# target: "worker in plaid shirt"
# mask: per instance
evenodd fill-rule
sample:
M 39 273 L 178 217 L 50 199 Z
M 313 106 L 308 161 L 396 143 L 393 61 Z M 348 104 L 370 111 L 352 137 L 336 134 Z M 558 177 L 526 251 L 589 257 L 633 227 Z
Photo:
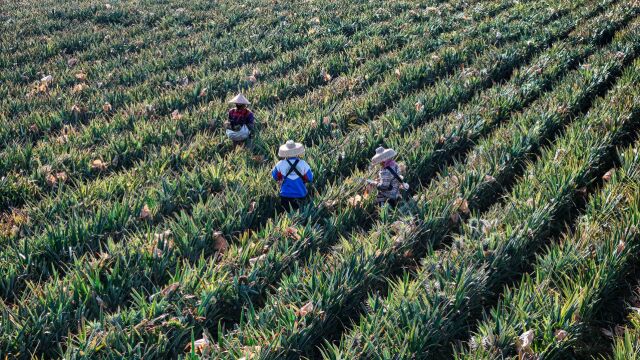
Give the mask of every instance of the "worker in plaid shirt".
M 376 202 L 381 205 L 385 203 L 395 206 L 400 198 L 400 188 L 404 189 L 409 188 L 407 184 L 403 183 L 398 164 L 393 160 L 397 154 L 396 151 L 392 149 L 385 149 L 382 147 L 376 148 L 376 154 L 372 159 L 372 164 L 380 164 L 381 168 L 378 175 L 378 179 L 374 182 L 370 184 L 370 188 L 376 187 L 377 192 Z
M 235 142 L 240 142 L 246 140 L 254 130 L 254 114 L 246 107 L 251 103 L 241 94 L 238 95 L 228 102 L 235 104 L 237 106 L 229 110 L 228 115 L 228 121 L 224 122 L 227 129 L 227 135 Z

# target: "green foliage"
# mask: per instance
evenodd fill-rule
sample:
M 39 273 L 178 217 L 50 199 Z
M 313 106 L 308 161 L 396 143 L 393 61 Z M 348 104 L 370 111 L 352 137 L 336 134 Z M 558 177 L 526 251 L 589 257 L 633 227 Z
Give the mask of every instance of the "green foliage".
M 3 3 L 0 66 L 0 355 L 9 358 L 322 358 L 428 358 L 516 356 L 515 340 L 528 328 L 537 334 L 527 353 L 563 358 L 593 340 L 585 329 L 598 322 L 614 291 L 620 289 L 638 250 L 627 230 L 637 214 L 635 205 L 637 155 L 623 150 L 638 129 L 639 4 L 614 0 L 598 1 L 431 0 L 407 1 L 298 2 L 162 1 L 58 2 L 50 1 Z M 306 144 L 306 157 L 316 175 L 309 198 L 299 210 L 288 212 L 278 207 L 277 186 L 269 176 L 278 145 L 290 138 Z M 368 160 L 380 144 L 397 149 L 410 188 L 397 208 L 374 206 L 373 196 L 363 196 L 363 179 L 376 175 Z M 240 89 L 251 99 L 258 129 L 250 146 L 235 147 L 223 134 L 228 98 Z M 613 355 L 627 357 L 635 351 L 633 317 L 627 334 L 616 342 Z M 566 341 L 555 340 L 559 323 L 570 335 Z M 611 250 L 622 238 L 627 245 L 621 254 Z M 599 179 L 614 165 L 604 186 Z M 576 257 L 589 249 L 596 257 Z

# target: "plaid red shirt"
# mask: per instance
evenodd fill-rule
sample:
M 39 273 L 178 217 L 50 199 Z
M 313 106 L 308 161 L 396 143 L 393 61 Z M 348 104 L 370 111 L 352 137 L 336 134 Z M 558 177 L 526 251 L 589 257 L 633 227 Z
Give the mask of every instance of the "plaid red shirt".
M 241 127 L 242 125 L 246 125 L 250 128 L 254 125 L 254 114 L 250 110 L 246 109 L 240 109 L 234 108 L 229 110 L 228 117 L 230 124 L 232 128 Z

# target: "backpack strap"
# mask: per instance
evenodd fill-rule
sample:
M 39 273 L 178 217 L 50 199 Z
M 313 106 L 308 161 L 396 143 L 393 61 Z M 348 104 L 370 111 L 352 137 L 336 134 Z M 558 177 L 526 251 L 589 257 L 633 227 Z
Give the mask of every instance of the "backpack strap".
M 402 183 L 403 181 L 403 180 L 393 168 L 387 166 L 386 169 L 389 170 L 393 177 L 398 181 Z
M 398 174 L 395 170 L 388 166 L 386 166 L 385 169 L 387 169 L 397 181 L 401 184 L 402 184 L 403 180 Z M 389 190 L 391 190 L 393 188 L 392 183 L 390 183 L 388 189 Z
M 285 178 L 289 178 L 287 177 L 293 172 L 305 182 L 304 176 L 301 174 L 297 167 L 298 164 L 300 160 L 298 159 L 297 158 L 293 164 L 288 160 L 290 159 L 286 159 L 286 162 L 289 164 L 290 168 L 285 176 Z

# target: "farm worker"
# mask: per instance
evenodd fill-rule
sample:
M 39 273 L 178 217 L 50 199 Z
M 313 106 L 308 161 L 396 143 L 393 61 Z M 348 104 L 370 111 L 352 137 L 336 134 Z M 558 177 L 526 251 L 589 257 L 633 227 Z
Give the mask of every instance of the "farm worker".
M 378 147 L 375 154 L 371 160 L 372 164 L 380 164 L 380 168 L 377 180 L 370 182 L 368 187 L 371 189 L 375 187 L 377 191 L 376 203 L 380 205 L 387 203 L 393 206 L 396 205 L 400 197 L 400 189 L 408 189 L 408 184 L 403 183 L 403 178 L 400 174 L 400 170 L 398 165 L 394 160 L 397 154 L 395 150 L 390 148 L 386 149 L 382 147 Z
M 254 129 L 254 114 L 246 107 L 251 103 L 240 93 L 228 102 L 235 104 L 236 107 L 229 110 L 228 115 L 228 120 L 225 124 L 227 136 L 233 141 L 237 143 L 246 140 Z
M 280 185 L 280 197 L 282 206 L 286 209 L 292 208 L 295 209 L 300 205 L 301 200 L 307 196 L 307 192 L 306 183 L 313 181 L 313 174 L 308 163 L 299 158 L 305 153 L 304 145 L 290 140 L 279 147 L 278 155 L 281 159 L 275 166 L 272 171 L 272 176 Z

